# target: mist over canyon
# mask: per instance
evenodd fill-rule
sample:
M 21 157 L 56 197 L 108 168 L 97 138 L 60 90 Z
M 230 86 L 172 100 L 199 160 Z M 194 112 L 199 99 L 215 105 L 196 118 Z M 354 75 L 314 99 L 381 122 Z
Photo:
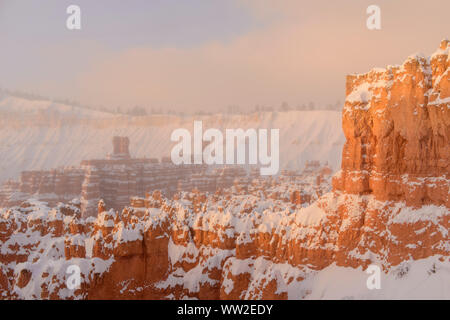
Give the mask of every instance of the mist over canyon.
M 347 77 L 345 105 L 341 114 L 330 111 L 297 111 L 226 116 L 218 115 L 197 119 L 214 128 L 280 128 L 280 162 L 285 171 L 277 177 L 239 177 L 211 192 L 202 191 L 189 185 L 190 190 L 179 190 L 170 196 L 155 188 L 130 199 L 129 204 L 118 210 L 103 199 L 94 198 L 96 213 L 86 216 L 82 214 L 82 202 L 78 199 L 53 205 L 33 197 L 0 210 L 0 296 L 5 299 L 309 299 L 450 298 L 450 243 L 448 234 L 450 227 L 449 176 L 450 107 L 449 40 L 443 40 L 436 52 L 429 57 L 413 54 L 402 64 Z M 3 179 L 15 177 L 24 169 L 47 169 L 54 166 L 75 165 L 83 159 L 102 158 L 110 149 L 111 136 L 130 136 L 131 150 L 140 157 L 147 155 L 158 158 L 166 156 L 167 142 L 159 137 L 169 137 L 173 128 L 188 127 L 193 119 L 166 116 L 138 119 L 82 113 L 78 110 L 66 109 L 68 119 L 54 122 L 38 114 L 3 122 L 0 133 L 6 142 L 2 146 Z M 372 264 L 382 269 L 381 289 L 368 290 L 365 271 Z M 73 291 L 67 287 L 67 267 L 77 265 L 81 271 L 81 285 Z M 20 110 L 28 104 L 13 97 L 3 97 L 0 106 L 10 105 Z M 50 107 L 42 102 L 44 113 L 61 106 Z M 108 183 L 108 176 L 94 186 Z M 306 160 L 328 161 L 328 165 Z

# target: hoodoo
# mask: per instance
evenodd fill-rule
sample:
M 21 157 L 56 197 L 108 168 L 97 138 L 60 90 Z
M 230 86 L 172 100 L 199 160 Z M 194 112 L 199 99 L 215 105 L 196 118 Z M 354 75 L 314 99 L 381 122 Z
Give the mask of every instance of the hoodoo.
M 334 178 L 334 190 L 324 193 L 324 171 L 305 176 L 299 185 L 318 200 L 306 206 L 302 193 L 290 189 L 294 180 L 257 179 L 244 185 L 235 185 L 215 194 L 181 192 L 172 200 L 168 200 L 157 191 L 132 200 L 131 205 L 118 212 L 109 210 L 100 202 L 97 217 L 80 218 L 80 203 L 71 203 L 51 208 L 39 201 L 29 200 L 16 207 L 2 210 L 0 216 L 0 296 L 6 298 L 97 299 L 175 299 L 188 298 L 213 299 L 394 298 L 441 298 L 448 293 L 450 262 L 450 244 L 448 234 L 450 227 L 449 178 L 449 106 L 450 100 L 449 43 L 446 39 L 430 58 L 417 55 L 409 57 L 403 65 L 373 70 L 365 74 L 348 76 L 346 90 L 347 96 L 343 113 L 343 126 L 347 140 L 342 159 L 342 169 Z M 383 275 L 380 289 L 369 290 L 366 286 L 367 275 L 364 271 L 372 264 L 381 268 Z M 81 268 L 81 283 L 79 289 L 71 290 L 65 287 L 66 268 L 75 264 Z M 116 154 L 127 154 L 126 141 L 117 142 Z
M 343 113 L 343 128 L 347 140 L 343 151 L 342 172 L 335 180 L 335 189 L 352 194 L 372 194 L 379 200 L 405 201 L 408 206 L 419 207 L 426 204 L 445 205 L 450 207 L 448 177 L 450 162 L 450 107 L 449 40 L 443 40 L 438 50 L 429 58 L 419 55 L 410 56 L 401 66 L 390 66 L 385 69 L 375 69 L 365 74 L 347 76 L 346 92 L 347 96 Z

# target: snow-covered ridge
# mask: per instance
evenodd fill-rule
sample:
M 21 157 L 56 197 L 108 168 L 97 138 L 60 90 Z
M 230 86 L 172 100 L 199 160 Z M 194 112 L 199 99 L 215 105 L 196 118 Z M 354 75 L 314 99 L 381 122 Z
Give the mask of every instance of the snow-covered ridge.
M 449 280 L 449 255 L 448 226 L 450 214 L 446 207 L 426 206 L 415 210 L 402 203 L 388 203 L 376 200 L 373 196 L 363 196 L 328 193 L 308 208 L 294 206 L 283 198 L 277 199 L 265 198 L 256 190 L 247 196 L 231 191 L 232 195 L 202 197 L 195 193 L 183 193 L 178 200 L 168 200 L 155 195 L 148 197 L 149 208 L 126 208 L 123 212 L 101 211 L 96 219 L 83 220 L 77 217 L 76 203 L 50 208 L 41 203 L 30 201 L 28 205 L 2 211 L 0 218 L 0 259 L 8 262 L 2 265 L 1 272 L 11 276 L 11 287 L 0 289 L 0 295 L 18 298 L 36 299 L 48 296 L 60 298 L 87 298 L 90 293 L 105 292 L 96 287 L 112 280 L 94 281 L 99 278 L 114 279 L 114 294 L 136 297 L 147 294 L 159 294 L 161 298 L 197 298 L 205 287 L 215 288 L 222 298 L 256 299 L 269 298 L 309 299 L 348 298 L 448 298 L 444 283 Z M 365 287 L 367 276 L 364 271 L 368 264 L 375 264 L 383 268 L 381 291 L 370 291 Z M 82 272 L 82 290 L 67 290 L 65 270 L 70 265 L 78 265 Z M 147 273 L 147 263 L 166 268 L 164 274 Z M 346 285 L 332 280 L 333 276 L 346 281 Z M 141 272 L 149 275 L 144 280 Z M 423 290 L 414 290 L 417 285 Z
M 15 115 L 23 117 L 30 117 L 40 115 L 48 117 L 58 115 L 61 117 L 74 118 L 95 118 L 97 119 L 118 117 L 111 113 L 100 111 L 58 103 L 48 100 L 31 100 L 11 95 L 6 93 L 0 92 L 0 114 L 5 115 Z
M 179 127 L 193 130 L 193 120 L 202 120 L 205 128 L 211 127 L 222 130 L 237 128 L 276 128 L 280 129 L 280 169 L 302 169 L 307 160 L 328 161 L 334 170 L 339 169 L 342 147 L 345 142 L 341 127 L 341 114 L 337 111 L 307 111 L 267 112 L 245 115 L 227 115 L 219 114 L 208 116 L 189 116 L 157 115 L 138 117 L 121 116 L 66 106 L 43 101 L 33 101 L 9 97 L 0 98 L 0 169 L 0 183 L 8 179 L 17 179 L 22 170 L 41 170 L 64 166 L 77 166 L 82 160 L 103 159 L 110 151 L 110 142 L 113 136 L 129 136 L 131 156 L 138 158 L 160 158 L 169 156 L 174 144 L 170 140 L 171 132 Z M 16 110 L 16 114 L 6 114 L 12 110 Z
M 427 62 L 429 65 L 431 61 L 438 57 L 442 56 L 446 56 L 448 61 L 449 57 L 450 47 L 448 38 L 441 41 L 441 46 L 434 52 L 429 56 L 428 56 L 421 52 L 417 52 L 408 56 L 402 64 L 390 65 L 386 67 L 375 67 L 365 73 L 355 74 L 350 74 L 353 76 L 359 76 L 364 77 L 371 73 L 383 74 L 392 69 L 397 69 L 404 70 L 405 65 L 412 61 Z
M 403 64 L 394 66 L 390 65 L 385 68 L 374 68 L 366 73 L 349 75 L 347 79 L 347 92 L 346 103 L 344 111 L 351 113 L 352 110 L 367 110 L 374 106 L 385 97 L 390 100 L 391 94 L 391 90 L 394 86 L 398 86 L 405 82 L 405 79 L 410 78 L 409 82 L 419 81 L 417 85 L 421 88 L 429 90 L 424 94 L 428 97 L 435 95 L 428 105 L 438 105 L 447 104 L 447 97 L 440 97 L 440 92 L 439 87 L 443 78 L 446 77 L 448 82 L 448 65 L 446 70 L 441 70 L 434 65 L 442 62 L 442 58 L 448 62 L 449 56 L 450 44 L 448 40 L 443 40 L 440 46 L 431 56 L 427 57 L 423 53 L 418 53 L 408 56 Z M 411 70 L 416 70 L 412 73 L 411 74 Z

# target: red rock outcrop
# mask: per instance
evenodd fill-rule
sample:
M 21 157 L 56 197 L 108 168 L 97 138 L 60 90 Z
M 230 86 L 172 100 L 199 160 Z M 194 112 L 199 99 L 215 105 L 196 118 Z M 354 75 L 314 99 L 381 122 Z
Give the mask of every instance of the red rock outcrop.
M 449 94 L 448 41 L 443 41 L 440 50 L 429 59 L 416 56 L 408 59 L 402 66 L 372 71 L 364 75 L 349 77 L 343 123 L 347 140 L 343 156 L 342 170 L 334 179 L 334 191 L 325 194 L 309 206 L 302 206 L 301 190 L 290 190 L 290 180 L 269 179 L 242 186 L 238 184 L 219 193 L 208 195 L 198 192 L 178 194 L 174 200 L 168 200 L 158 192 L 131 199 L 132 206 L 121 211 L 107 210 L 105 203 L 99 202 L 97 218 L 79 218 L 76 205 L 51 209 L 33 201 L 2 212 L 0 219 L 0 260 L 3 264 L 0 270 L 0 296 L 8 298 L 93 299 L 177 299 L 188 298 L 211 299 L 281 299 L 310 297 L 312 288 L 309 281 L 320 272 L 333 266 L 365 269 L 370 264 L 379 264 L 385 272 L 399 277 L 408 272 L 406 262 L 433 257 L 431 270 L 450 266 L 450 244 L 448 237 L 450 218 L 448 195 Z M 312 198 L 322 192 L 324 170 L 312 170 L 319 173 L 304 178 L 304 188 Z M 65 285 L 66 267 L 76 264 L 82 270 L 80 289 L 69 291 Z
M 88 160 L 82 161 L 79 167 L 71 167 L 40 171 L 23 171 L 18 182 L 8 181 L 0 189 L 0 207 L 9 207 L 19 205 L 32 196 L 53 206 L 60 202 L 67 202 L 79 197 L 81 204 L 81 213 L 83 217 L 93 216 L 97 214 L 97 204 L 100 199 L 104 199 L 110 207 L 116 210 L 120 210 L 129 204 L 130 198 L 134 196 L 143 197 L 146 191 L 155 189 L 162 190 L 168 197 L 180 190 L 191 190 L 195 189 L 212 192 L 218 189 L 232 186 L 235 179 L 245 177 L 246 173 L 242 167 L 224 167 L 208 172 L 206 165 L 174 165 L 169 159 L 160 162 L 156 159 L 140 159 L 130 158 L 128 137 L 113 137 L 113 153 L 108 159 L 100 160 Z
M 130 142 L 128 137 L 122 137 L 116 136 L 114 137 L 113 138 L 113 153 L 110 157 L 117 158 L 130 158 L 129 147 L 129 142 Z
M 347 141 L 344 147 L 341 173 L 335 180 L 335 188 L 352 194 L 373 194 L 377 199 L 384 200 L 405 201 L 409 205 L 417 207 L 427 204 L 445 205 L 450 207 L 448 177 L 450 162 L 450 107 L 449 40 L 443 40 L 439 50 L 429 58 L 418 55 L 410 56 L 402 66 L 390 66 L 385 69 L 375 69 L 366 74 L 348 76 L 346 89 L 347 97 L 343 114 L 343 128 Z

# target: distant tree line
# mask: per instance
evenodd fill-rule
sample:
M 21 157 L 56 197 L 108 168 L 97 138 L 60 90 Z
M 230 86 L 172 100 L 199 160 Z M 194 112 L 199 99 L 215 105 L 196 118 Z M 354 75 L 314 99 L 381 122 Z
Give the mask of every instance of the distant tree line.
M 188 112 L 167 108 L 160 108 L 139 106 L 129 107 L 128 108 L 120 106 L 113 108 L 109 108 L 102 106 L 98 106 L 96 107 L 84 105 L 75 100 L 52 98 L 33 93 L 29 93 L 21 91 L 13 91 L 0 88 L 0 94 L 4 93 L 13 96 L 29 100 L 40 101 L 49 101 L 75 107 L 121 115 L 138 116 L 145 116 L 158 114 L 162 114 L 184 116 L 188 114 L 202 116 L 211 115 L 216 113 L 235 114 L 247 114 L 263 112 L 285 112 L 297 110 L 299 111 L 324 110 L 331 110 L 340 111 L 342 108 L 342 103 L 338 100 L 333 104 L 321 105 L 317 105 L 313 102 L 299 104 L 292 106 L 286 102 L 282 102 L 279 106 L 267 106 L 256 104 L 253 109 L 243 108 L 237 105 L 230 105 L 221 110 L 199 110 L 187 113 Z

